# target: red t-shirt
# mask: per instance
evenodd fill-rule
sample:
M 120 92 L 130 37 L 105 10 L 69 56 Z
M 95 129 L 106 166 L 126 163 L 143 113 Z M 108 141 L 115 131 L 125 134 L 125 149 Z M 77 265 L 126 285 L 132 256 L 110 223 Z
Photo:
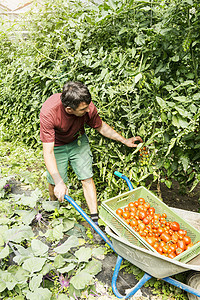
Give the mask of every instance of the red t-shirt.
M 99 116 L 95 106 L 91 101 L 89 105 L 90 112 L 81 117 L 78 117 L 72 114 L 68 114 L 65 110 L 60 98 L 61 94 L 60 92 L 59 94 L 55 94 L 50 97 L 46 100 L 42 106 L 40 114 L 40 137 L 42 142 L 47 143 L 54 142 L 55 146 L 59 146 L 67 144 L 77 139 L 79 134 L 83 134 L 85 132 L 84 128 L 84 124 L 86 124 L 93 128 L 97 128 L 102 125 L 102 121 Z

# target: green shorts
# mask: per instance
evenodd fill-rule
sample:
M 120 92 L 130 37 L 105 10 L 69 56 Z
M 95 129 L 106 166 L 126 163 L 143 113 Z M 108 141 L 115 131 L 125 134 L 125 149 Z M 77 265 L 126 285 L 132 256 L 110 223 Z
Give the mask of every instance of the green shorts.
M 79 180 L 84 180 L 92 177 L 93 176 L 92 165 L 93 161 L 93 157 L 90 148 L 88 139 L 85 133 L 79 139 L 72 142 L 68 144 L 62 146 L 58 146 L 54 147 L 54 154 L 56 159 L 58 171 L 62 178 L 64 182 L 67 182 L 67 177 L 68 161 L 69 161 L 71 165 Z M 49 172 L 47 170 L 47 180 L 50 184 L 54 185 L 55 184 Z

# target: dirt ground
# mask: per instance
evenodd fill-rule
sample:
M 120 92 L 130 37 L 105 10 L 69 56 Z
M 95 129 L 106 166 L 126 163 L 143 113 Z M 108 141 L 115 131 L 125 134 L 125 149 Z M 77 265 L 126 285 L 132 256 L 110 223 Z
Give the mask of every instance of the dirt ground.
M 186 192 L 184 194 L 181 190 L 181 188 L 178 183 L 174 181 L 171 188 L 167 188 L 165 184 L 161 184 L 160 187 L 160 191 L 162 199 L 166 205 L 167 204 L 170 207 L 172 207 L 186 210 L 196 212 L 200 212 L 200 184 L 198 184 L 194 190 L 190 193 L 189 192 L 189 188 L 191 187 L 188 187 Z M 158 192 L 158 189 L 156 189 L 155 192 Z M 155 187 L 151 188 L 154 189 Z

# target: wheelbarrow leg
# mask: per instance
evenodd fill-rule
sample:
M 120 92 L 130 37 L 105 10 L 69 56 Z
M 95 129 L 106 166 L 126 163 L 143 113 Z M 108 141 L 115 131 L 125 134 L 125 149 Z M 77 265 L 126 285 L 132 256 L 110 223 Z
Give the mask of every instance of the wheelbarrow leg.
M 118 256 L 115 268 L 112 279 L 112 289 L 116 297 L 118 297 L 120 299 L 128 299 L 136 293 L 152 276 L 146 273 L 144 275 L 140 280 L 131 290 L 128 294 L 124 296 L 119 293 L 117 289 L 116 284 L 117 279 L 120 268 L 123 258 L 120 256 Z
M 166 277 L 161 279 L 179 288 L 196 296 L 200 297 L 200 291 L 197 290 L 191 287 L 190 286 L 180 282 L 170 277 Z

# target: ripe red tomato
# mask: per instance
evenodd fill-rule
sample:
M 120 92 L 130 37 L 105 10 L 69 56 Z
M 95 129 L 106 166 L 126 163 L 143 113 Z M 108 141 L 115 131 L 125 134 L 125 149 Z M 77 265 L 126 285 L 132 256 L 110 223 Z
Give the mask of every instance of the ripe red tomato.
M 148 217 L 144 217 L 146 218 L 143 218 L 143 222 L 146 226 L 147 225 L 150 223 L 150 219 Z
M 131 211 L 130 214 L 130 219 L 133 219 L 135 217 L 135 213 Z
M 176 221 L 174 221 L 170 223 L 170 228 L 174 231 L 178 231 L 180 228 L 179 222 L 178 224 Z
M 136 219 L 132 219 L 130 222 L 130 226 L 132 227 L 136 227 L 138 225 L 138 221 Z
M 148 243 L 153 247 L 155 243 L 156 242 L 155 237 L 146 237 L 146 239 L 147 243 Z
M 124 211 L 122 215 L 124 219 L 129 219 L 130 215 L 130 214 L 127 210 L 127 213 L 125 210 L 125 213 Z
M 144 203 L 144 207 L 148 210 L 150 208 L 150 204 L 146 202 Z
M 139 198 L 138 201 L 139 204 L 144 204 L 145 202 L 144 198 Z
M 135 207 L 134 203 L 132 202 L 131 201 L 128 205 L 129 209 L 133 207 Z
M 186 249 L 186 245 L 184 241 L 185 240 L 178 240 L 177 244 L 178 248 L 182 249 L 184 251 Z
M 164 242 L 169 242 L 171 240 L 171 236 L 165 232 L 161 234 L 160 237 Z
M 179 237 L 177 233 L 173 233 L 171 237 L 171 238 L 174 243 L 178 243 L 177 242 L 179 239 Z
M 188 245 L 191 243 L 191 238 L 188 236 L 185 236 L 184 235 L 183 240 L 187 246 Z
M 146 212 L 144 211 L 139 211 L 139 212 L 138 216 L 140 220 L 143 220 L 146 216 Z
M 150 214 L 154 214 L 155 212 L 155 208 L 154 207 L 150 207 L 148 210 L 149 215 Z
M 181 229 L 178 231 L 178 235 L 181 236 L 186 236 L 187 235 L 187 231 Z
M 172 244 L 171 243 L 170 248 L 172 251 L 172 252 L 176 252 L 175 251 L 177 248 L 177 244 Z
M 120 208 L 119 207 L 116 211 L 117 212 L 115 213 L 121 217 L 123 213 L 123 210 Z
M 141 231 L 145 230 L 146 227 L 144 223 L 143 224 L 142 222 L 138 224 L 138 225 L 139 230 L 143 230 Z
M 172 259 L 176 257 L 176 253 L 174 252 L 170 252 L 168 255 L 168 257 Z
M 137 208 L 135 206 L 130 208 L 130 212 L 132 212 L 136 214 L 137 210 Z

